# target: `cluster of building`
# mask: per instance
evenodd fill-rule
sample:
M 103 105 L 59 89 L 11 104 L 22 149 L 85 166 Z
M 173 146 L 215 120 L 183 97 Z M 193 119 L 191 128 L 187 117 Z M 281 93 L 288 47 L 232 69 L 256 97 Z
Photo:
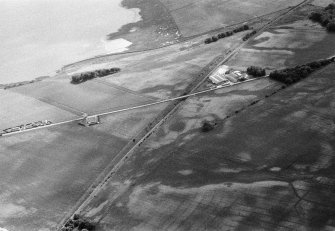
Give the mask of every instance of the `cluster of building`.
M 52 124 L 52 122 L 48 120 L 42 120 L 44 121 L 39 121 L 26 124 L 24 124 L 17 126 L 5 129 L 1 131 L 0 132 L 0 136 L 4 134 L 12 133 L 35 128 Z
M 212 83 L 216 85 L 223 84 L 230 84 L 235 83 L 239 81 L 244 81 L 248 79 L 248 74 L 242 72 L 237 70 L 234 70 L 225 65 L 223 65 L 219 67 L 209 78 Z

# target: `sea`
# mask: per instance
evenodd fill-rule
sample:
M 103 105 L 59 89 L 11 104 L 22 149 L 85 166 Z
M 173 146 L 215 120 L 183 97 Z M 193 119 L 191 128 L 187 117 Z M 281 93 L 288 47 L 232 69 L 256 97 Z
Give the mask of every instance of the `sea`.
M 123 25 L 141 20 L 139 13 L 140 9 L 127 9 L 121 6 L 121 0 L 0 0 L 0 84 L 12 83 L 32 80 L 38 77 L 55 75 L 56 71 L 60 69 L 67 64 L 100 55 L 125 51 L 131 43 L 125 39 L 107 40 L 107 35 L 118 30 Z

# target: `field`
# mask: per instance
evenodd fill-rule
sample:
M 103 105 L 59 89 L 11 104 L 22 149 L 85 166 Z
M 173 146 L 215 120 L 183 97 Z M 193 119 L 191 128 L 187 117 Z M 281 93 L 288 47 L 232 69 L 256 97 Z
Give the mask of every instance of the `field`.
M 79 116 L 75 114 L 70 112 L 54 106 L 32 98 L 6 90 L 0 90 L 1 105 L 0 110 L 0 130 L 20 125 L 47 119 L 53 122 L 53 123 L 73 119 Z
M 157 116 L 163 112 L 168 104 L 162 104 L 154 107 L 102 117 L 100 125 L 90 128 L 81 127 L 74 123 L 8 137 L 2 137 L 0 141 L 0 148 L 3 161 L 1 165 L 1 182 L 4 182 L 1 192 L 2 197 L 1 208 L 6 208 L 0 212 L 0 226 L 12 230 L 51 230 L 68 214 L 78 201 L 107 167 L 111 168 L 122 155 L 120 151 L 129 149 L 135 140 L 139 140 L 145 131 L 157 122 Z M 56 110 L 47 114 L 41 111 L 38 118 L 47 119 L 60 116 L 64 113 L 68 113 L 74 116 L 79 116 L 82 112 L 93 113 L 146 102 L 155 100 L 159 98 L 178 96 L 194 78 L 204 77 L 198 73 L 216 56 L 225 55 L 227 51 L 241 42 L 242 33 L 233 38 L 208 46 L 200 45 L 189 47 L 188 43 L 169 48 L 151 53 L 146 52 L 133 56 L 121 55 L 102 60 L 96 59 L 94 63 L 86 62 L 70 67 L 71 73 L 83 71 L 96 67 L 113 66 L 120 66 L 123 71 L 114 75 L 76 85 L 70 84 L 70 78 L 67 74 L 39 82 L 5 90 L 7 96 L 2 96 L 9 106 L 19 98 L 21 104 L 32 101 L 36 104 L 44 104 Z M 8 122 L 8 126 L 17 125 L 25 117 L 17 116 Z M 152 71 L 157 73 L 155 81 L 146 78 Z M 142 69 L 144 71 L 136 77 L 136 72 Z M 188 58 L 186 63 L 181 62 L 183 58 Z M 6 111 L 7 115 L 15 112 Z M 171 67 L 166 69 L 160 65 Z M 33 118 L 27 116 L 27 121 Z M 132 78 L 127 76 L 132 73 Z
M 279 83 L 265 78 L 189 98 L 153 133 L 141 140 L 173 107 L 170 103 L 101 117 L 101 124 L 87 128 L 73 123 L 0 138 L 0 156 L 2 160 L 0 170 L 0 228 L 18 231 L 51 231 L 73 212 L 95 188 L 100 189 L 102 179 L 107 179 L 100 190 L 80 213 L 97 225 L 97 231 L 112 230 L 282 230 L 328 230 L 335 225 L 333 203 L 335 182 L 333 169 L 335 94 L 333 74 L 335 69 L 333 65 L 314 74 L 305 80 L 288 88 Z M 134 42 L 132 50 L 140 50 L 176 42 L 185 37 L 206 32 L 202 35 L 167 47 L 139 52 L 101 56 L 66 66 L 59 75 L 42 81 L 0 91 L 1 111 L 1 126 L 8 127 L 24 123 L 45 119 L 55 122 L 78 117 L 85 113 L 91 114 L 124 108 L 182 95 L 210 72 L 221 61 L 241 44 L 246 31 L 208 45 L 203 40 L 219 31 L 206 31 L 295 5 L 303 0 L 258 1 L 212 0 L 189 1 L 161 0 L 125 0 L 124 6 L 141 8 L 143 21 L 125 26 L 110 38 L 123 37 Z M 228 64 L 239 69 L 252 65 L 264 66 L 268 69 L 281 68 L 333 55 L 334 36 L 327 33 L 317 25 L 309 22 L 302 13 L 303 19 L 282 21 L 249 42 Z M 71 74 L 109 67 L 120 67 L 122 72 L 76 85 L 70 84 Z M 214 130 L 206 133 L 200 131 L 204 119 L 215 122 Z M 275 14 L 257 22 L 257 28 L 268 22 Z M 138 142 L 142 142 L 132 155 L 127 152 Z M 113 167 L 118 163 L 123 163 L 117 171 Z
M 90 219 L 98 223 L 98 230 L 155 230 L 159 229 L 174 230 L 304 230 L 331 230 L 334 225 L 334 189 L 335 185 L 333 160 L 334 156 L 334 104 L 335 94 L 333 73 L 335 69 L 333 65 L 314 74 L 304 81 L 270 96 L 280 88 L 279 84 L 265 79 L 239 86 L 227 92 L 220 90 L 207 96 L 192 98 L 162 127 L 127 162 L 82 213 Z M 217 124 L 214 130 L 207 133 L 200 132 L 201 122 L 205 119 L 214 120 Z
M 0 207 L 0 225 L 10 230 L 20 231 L 35 230 L 53 230 L 70 211 L 81 197 L 90 187 L 104 170 L 104 169 L 118 160 L 120 151 L 124 151 L 143 129 L 160 114 L 167 105 L 164 104 L 136 111 L 101 117 L 101 125 L 88 128 L 80 126 L 74 123 L 2 138 L 0 140 L 0 152 L 1 162 L 0 175 L 1 196 Z
M 250 0 L 246 1 L 230 0 L 221 1 L 217 0 L 184 1 L 168 0 L 162 0 L 175 20 L 182 36 L 187 37 L 199 34 L 222 27 L 247 21 L 255 17 L 263 15 L 299 4 L 302 0 L 296 0 L 292 1 L 284 0 L 277 1 L 273 0 Z
M 75 85 L 70 83 L 70 79 L 66 76 L 61 78 L 56 78 L 19 87 L 8 89 L 11 91 L 32 97 L 53 105 L 76 112 L 79 114 L 86 113 L 92 114 L 93 113 L 109 111 L 116 108 L 124 108 L 135 105 L 141 104 L 145 102 L 151 102 L 153 99 L 142 96 L 135 93 L 102 83 L 95 80 Z
M 328 33 L 318 24 L 311 22 L 308 18 L 309 13 L 315 9 L 315 6 L 309 5 L 300 9 L 294 14 L 278 22 L 276 25 L 259 35 L 240 51 L 234 58 L 230 60 L 228 64 L 234 66 L 237 68 L 244 68 L 253 65 L 262 66 L 269 70 L 300 65 L 320 59 L 329 57 L 335 54 L 333 50 L 328 48 L 335 46 L 335 35 L 332 33 Z
M 204 77 L 199 75 L 209 62 L 220 56 L 224 57 L 231 50 L 238 46 L 242 41 L 241 37 L 248 32 L 243 32 L 209 45 L 203 43 L 204 38 L 199 41 L 197 39 L 194 43 L 190 42 L 179 44 L 153 51 L 143 52 L 132 54 L 113 55 L 75 64 L 65 68 L 66 72 L 71 73 L 90 70 L 86 67 L 95 68 L 106 68 L 114 66 L 121 68 L 121 72 L 105 78 L 100 79 L 108 83 L 120 86 L 150 97 L 163 98 L 167 98 L 181 95 L 186 87 L 195 80 Z
M 125 0 L 121 3 L 128 8 L 139 8 L 142 20 L 138 22 L 125 25 L 117 32 L 109 35 L 109 39 L 117 39 L 122 38 L 132 42 L 128 51 L 141 51 L 166 46 L 177 43 L 196 35 L 200 35 L 208 32 L 214 30 L 231 25 L 253 20 L 256 16 L 261 16 L 282 10 L 302 2 L 302 0 L 282 0 L 278 1 L 272 0 L 264 0 L 260 1 L 252 0 L 245 1 L 231 0 L 220 1 L 216 0 L 179 1 L 175 0 L 145 0 Z
M 0 138 L 0 151 L 2 160 L 1 169 L 1 198 L 0 227 L 15 231 L 28 230 L 52 230 L 71 210 L 82 196 L 89 190 L 91 185 L 97 183 L 96 179 L 113 166 L 122 157 L 122 153 L 131 148 L 134 140 L 139 140 L 148 129 L 157 122 L 157 116 L 161 115 L 168 104 L 163 104 L 130 112 L 101 117 L 101 125 L 88 128 L 82 127 L 74 123 Z M 222 58 L 232 49 L 242 42 L 243 32 L 235 36 L 211 45 L 205 46 L 202 40 L 195 43 L 185 43 L 155 51 L 106 57 L 80 63 L 72 66 L 68 69 L 69 73 L 84 71 L 97 67 L 114 66 L 121 67 L 122 71 L 114 75 L 89 81 L 76 85 L 70 84 L 70 76 L 64 74 L 46 80 L 8 89 L 1 95 L 1 99 L 11 109 L 5 111 L 5 116 L 11 119 L 6 122 L 6 127 L 34 121 L 40 118 L 57 121 L 61 118 L 80 117 L 84 112 L 89 114 L 151 102 L 160 98 L 176 96 L 182 93 L 189 84 L 204 76 L 209 70 L 207 64 L 218 57 Z M 13 115 L 19 110 L 26 116 Z M 19 104 L 17 110 L 9 106 Z M 37 109 L 30 113 L 29 109 Z

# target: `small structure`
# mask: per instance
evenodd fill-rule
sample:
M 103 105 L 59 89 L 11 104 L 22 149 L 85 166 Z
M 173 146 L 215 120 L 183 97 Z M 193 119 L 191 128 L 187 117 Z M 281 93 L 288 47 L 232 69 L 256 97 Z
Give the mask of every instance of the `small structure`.
M 238 77 L 242 77 L 242 73 L 239 71 L 235 71 L 232 73 Z
M 98 116 L 92 116 L 84 115 L 84 118 L 78 123 L 81 125 L 87 127 L 101 123 L 100 122 L 100 117 Z

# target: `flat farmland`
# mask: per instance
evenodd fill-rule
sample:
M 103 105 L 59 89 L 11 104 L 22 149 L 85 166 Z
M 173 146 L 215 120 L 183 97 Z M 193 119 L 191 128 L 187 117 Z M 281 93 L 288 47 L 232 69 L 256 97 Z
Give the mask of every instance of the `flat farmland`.
M 69 124 L 51 128 L 0 138 L 0 145 L 1 166 L 0 171 L 0 189 L 1 201 L 0 220 L 1 226 L 10 230 L 22 231 L 53 230 L 60 221 L 89 187 L 106 166 L 128 141 L 107 133 L 90 128 L 85 128 L 76 124 Z
M 0 112 L 0 130 L 2 130 L 11 127 L 38 121 L 43 120 L 49 120 L 54 123 L 77 118 L 78 116 L 75 114 L 57 107 L 51 105 L 30 97 L 26 96 L 7 90 L 0 90 L 0 99 L 1 103 Z
M 119 158 L 118 154 L 124 152 L 125 148 L 143 131 L 145 132 L 149 122 L 154 122 L 168 104 L 161 104 L 149 108 L 141 109 L 130 112 L 110 115 L 101 117 L 101 124 L 87 128 L 74 123 L 0 138 L 0 154 L 1 160 L 0 175 L 0 221 L 1 227 L 11 230 L 20 231 L 46 231 L 54 230 L 62 219 L 67 215 L 92 184 L 98 183 L 97 179 L 103 171 L 109 171 L 113 164 Z
M 334 229 L 334 191 L 335 183 L 334 160 L 335 104 L 334 73 L 335 65 L 331 65 L 297 84 L 271 95 L 280 88 L 280 84 L 265 79 L 241 85 L 227 91 L 221 89 L 202 97 L 187 100 L 177 113 L 164 124 L 122 167 L 93 201 L 81 212 L 91 220 L 98 223 L 98 230 L 155 230 L 159 229 L 190 230 L 328 230 Z M 201 132 L 201 123 L 205 119 L 215 121 L 217 126 L 212 131 L 205 133 Z
M 75 112 L 79 115 L 83 113 L 89 113 L 89 114 L 108 111 L 113 109 L 122 107 L 123 108 L 148 102 L 152 100 L 143 96 L 141 96 L 95 81 L 88 81 L 84 83 L 76 85 L 70 83 L 70 77 L 63 77 L 57 78 L 56 78 L 10 89 L 11 91 L 35 98 L 52 105 L 71 111 Z
M 174 0 L 162 0 L 161 2 L 168 8 L 170 13 L 175 20 L 176 23 L 182 36 L 187 37 L 199 34 L 222 27 L 247 21 L 256 17 L 293 6 L 294 6 L 302 2 L 302 0 L 278 0 L 280 1 L 272 0 L 249 0 L 245 1 L 233 0 L 226 0 L 224 1 L 216 0 L 180 1 Z
M 207 45 L 203 43 L 205 37 L 193 41 L 175 45 L 157 50 L 148 52 L 143 52 L 131 54 L 123 54 L 104 57 L 75 64 L 70 66 L 65 69 L 66 72 L 71 73 L 85 71 L 96 68 L 104 68 L 116 66 L 122 68 L 121 72 L 109 77 L 101 78 L 103 81 L 129 89 L 143 95 L 159 98 L 166 98 L 181 95 L 187 86 L 199 78 L 199 74 L 205 66 L 218 56 L 224 56 L 240 44 L 242 43 L 242 37 L 246 32 L 236 34 L 228 38 L 222 39 L 215 43 Z

